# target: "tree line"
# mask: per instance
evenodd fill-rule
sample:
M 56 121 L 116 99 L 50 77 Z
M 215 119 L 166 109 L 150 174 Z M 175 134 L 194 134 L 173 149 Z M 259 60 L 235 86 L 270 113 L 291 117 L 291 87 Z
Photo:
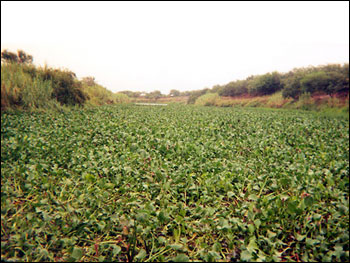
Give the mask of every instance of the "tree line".
M 260 75 L 253 75 L 241 80 L 235 80 L 223 85 L 215 85 L 211 88 L 206 88 L 199 90 L 181 92 L 173 88 L 168 95 L 163 94 L 159 91 L 153 91 L 148 93 L 144 92 L 121 91 L 130 97 L 135 98 L 143 97 L 149 99 L 156 99 L 164 97 L 169 97 L 188 96 L 188 103 L 193 104 L 199 97 L 208 93 L 216 93 L 221 96 L 230 97 L 249 96 L 253 97 L 258 96 L 270 95 L 281 90 L 283 98 L 290 98 L 297 99 L 303 94 L 326 94 L 332 96 L 336 94 L 340 94 L 346 96 L 349 92 L 349 64 L 347 63 L 342 65 L 338 64 L 332 64 L 317 66 L 313 66 L 301 68 L 296 68 L 286 73 L 273 72 Z
M 197 98 L 207 93 L 217 93 L 221 96 L 237 97 L 238 96 L 259 96 L 270 95 L 281 90 L 283 98 L 290 98 L 297 99 L 303 94 L 307 93 L 312 95 L 317 93 L 320 94 L 326 94 L 331 96 L 338 94 L 345 96 L 349 94 L 349 64 L 347 63 L 342 65 L 338 64 L 332 64 L 317 66 L 316 67 L 312 66 L 303 68 L 296 68 L 286 73 L 273 72 L 260 75 L 249 76 L 246 79 L 233 81 L 223 85 L 214 85 L 211 89 L 207 88 L 200 90 L 192 91 L 188 100 L 188 103 L 194 103 Z

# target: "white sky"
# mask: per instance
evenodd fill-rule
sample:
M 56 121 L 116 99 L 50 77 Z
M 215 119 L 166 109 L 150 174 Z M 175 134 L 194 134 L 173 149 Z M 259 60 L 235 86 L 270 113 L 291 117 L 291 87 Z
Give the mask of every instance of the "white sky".
M 34 56 L 34 64 L 60 68 L 66 68 L 76 73 L 78 77 L 93 76 L 99 84 L 115 92 L 125 90 L 150 92 L 157 89 L 166 95 L 172 88 L 182 91 L 201 89 L 218 84 L 224 84 L 237 79 L 244 79 L 251 75 L 262 74 L 273 71 L 286 72 L 296 67 L 334 63 L 349 63 L 349 1 L 309 2 L 158 2 L 13 2 L 1 1 L 1 50 L 6 49 L 15 52 L 20 49 Z

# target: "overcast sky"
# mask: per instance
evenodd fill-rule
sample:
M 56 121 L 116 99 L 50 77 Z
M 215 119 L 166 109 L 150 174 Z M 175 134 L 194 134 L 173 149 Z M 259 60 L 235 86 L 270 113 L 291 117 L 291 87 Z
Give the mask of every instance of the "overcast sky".
M 42 66 L 46 63 L 49 67 L 66 68 L 76 73 L 78 77 L 93 76 L 99 84 L 115 92 L 125 90 L 150 92 L 156 90 L 166 94 L 173 88 L 181 91 L 203 89 L 218 84 L 224 84 L 237 79 L 244 79 L 249 76 L 275 71 L 286 72 L 296 67 L 349 62 L 349 1 L 291 2 L 156 2 L 14 2 L 1 1 L 1 50 L 7 49 L 16 52 L 19 48 L 34 56 L 34 63 Z

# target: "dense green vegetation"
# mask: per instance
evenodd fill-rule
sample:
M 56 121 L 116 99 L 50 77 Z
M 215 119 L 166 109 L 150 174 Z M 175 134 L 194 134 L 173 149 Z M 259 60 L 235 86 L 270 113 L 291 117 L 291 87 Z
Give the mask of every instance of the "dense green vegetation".
M 262 107 L 293 108 L 318 111 L 329 110 L 333 111 L 334 107 L 339 109 L 348 115 L 349 103 L 349 64 L 329 64 L 321 66 L 302 68 L 296 68 L 286 73 L 273 72 L 260 75 L 251 76 L 243 80 L 238 80 L 230 82 L 224 85 L 215 85 L 211 88 L 206 88 L 199 90 L 181 92 L 175 89 L 171 90 L 168 96 L 176 102 L 176 98 L 182 97 L 190 104 L 225 107 L 232 106 L 245 106 Z M 159 91 L 150 92 L 150 93 L 141 92 L 123 91 L 122 93 L 126 94 L 135 101 L 143 101 L 147 100 L 151 102 L 161 101 L 165 101 L 167 96 Z M 211 98 L 217 97 L 214 101 Z
M 325 113 L 330 113 L 333 115 L 340 115 L 346 118 L 349 118 L 349 97 L 331 97 L 327 95 L 312 95 L 309 93 L 303 93 L 298 99 L 288 98 L 284 98 L 281 91 L 280 91 L 270 95 L 247 97 L 222 97 L 215 93 L 208 92 L 195 99 L 195 105 L 208 106 L 231 107 L 246 107 L 269 108 L 298 109 L 315 111 Z
M 200 90 L 183 92 L 173 89 L 168 96 L 156 91 L 147 93 L 126 91 L 114 93 L 95 82 L 94 77 L 85 77 L 80 80 L 69 70 L 33 66 L 33 57 L 20 50 L 16 53 L 2 51 L 1 75 L 1 260 L 23 261 L 247 261 L 349 261 L 349 64 L 299 68 L 284 74 L 273 72 Z M 188 103 L 196 106 L 173 105 L 164 108 L 126 105 L 132 101 Z M 260 109 L 249 107 L 265 107 L 316 110 L 322 113 Z M 221 106 L 219 108 L 197 106 Z
M 65 69 L 57 69 L 46 67 L 37 67 L 32 64 L 33 57 L 20 50 L 16 54 L 6 50 L 1 53 L 2 60 L 1 67 L 1 110 L 14 109 L 25 109 L 23 110 L 61 108 L 62 105 L 67 106 L 100 105 L 118 103 L 129 103 L 129 98 L 124 94 L 113 93 L 95 82 L 93 77 L 86 77 L 81 80 L 78 80 L 75 73 Z
M 195 105 L 204 106 L 214 106 L 218 103 L 219 99 L 219 95 L 216 93 L 207 93 L 201 96 L 195 101 Z
M 217 93 L 221 96 L 228 96 L 232 97 L 247 96 L 253 97 L 258 96 L 270 95 L 281 91 L 284 99 L 292 98 L 296 100 L 304 94 L 326 94 L 332 96 L 339 95 L 345 98 L 349 93 L 349 64 L 345 64 L 341 65 L 337 64 L 331 64 L 323 66 L 302 68 L 296 68 L 289 72 L 282 74 L 277 72 L 269 73 L 262 75 L 251 76 L 243 80 L 232 81 L 224 85 L 214 85 L 211 90 L 208 88 L 190 92 L 188 103 L 193 105 L 199 97 L 207 93 Z
M 89 98 L 86 104 L 93 106 L 99 106 L 108 104 L 123 103 L 130 103 L 130 99 L 129 98 L 126 94 L 120 93 L 114 93 L 111 91 L 107 89 L 96 83 L 94 77 L 86 77 L 82 79 L 82 84 L 83 91 L 87 94 Z
M 1 109 L 35 109 L 58 108 L 58 105 L 79 106 L 87 105 L 92 106 L 120 103 L 141 102 L 155 102 L 162 100 L 169 102 L 182 102 L 186 100 L 188 104 L 215 106 L 237 106 L 272 107 L 295 108 L 314 110 L 328 110 L 334 108 L 341 108 L 347 115 L 349 107 L 349 64 L 331 64 L 314 67 L 296 68 L 286 73 L 273 72 L 260 75 L 251 76 L 243 80 L 232 81 L 224 85 L 215 85 L 211 88 L 206 88 L 199 90 L 181 92 L 173 88 L 168 95 L 163 94 L 158 90 L 147 92 L 122 91 L 116 94 L 96 83 L 94 77 L 85 77 L 81 80 L 77 79 L 75 73 L 65 69 L 40 68 L 33 65 L 33 57 L 20 50 L 16 54 L 5 50 L 2 53 L 1 78 Z M 328 95 L 328 99 L 320 101 L 319 96 Z M 243 98 L 242 101 L 232 100 L 228 102 L 227 97 L 232 99 Z M 270 103 L 270 95 L 275 100 L 279 98 L 275 103 Z
M 168 261 L 349 261 L 349 123 L 347 119 L 324 116 L 313 112 L 276 110 L 270 109 L 178 106 L 155 107 L 124 105 L 116 105 L 59 112 L 55 111 L 11 113 L 1 112 L 1 259 L 11 261 Z
M 297 98 L 304 93 L 323 93 L 331 95 L 339 93 L 349 93 L 349 64 L 340 65 L 338 64 L 328 64 L 330 65 L 304 68 L 297 68 L 289 72 L 284 74 L 276 72 L 264 74 L 265 75 L 252 76 L 244 80 L 234 81 L 222 86 L 214 86 L 216 91 L 222 96 L 236 96 L 248 94 L 251 95 L 268 95 L 276 92 L 282 90 L 283 97 L 288 98 L 288 97 Z

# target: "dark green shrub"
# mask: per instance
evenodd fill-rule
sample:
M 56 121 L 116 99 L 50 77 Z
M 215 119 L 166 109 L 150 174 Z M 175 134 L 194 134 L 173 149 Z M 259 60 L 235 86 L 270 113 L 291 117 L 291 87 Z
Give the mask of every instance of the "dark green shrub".
M 253 80 L 252 85 L 249 91 L 250 94 L 255 96 L 264 95 L 269 95 L 274 93 L 282 89 L 283 89 L 283 82 L 281 82 L 280 74 L 278 72 L 274 72 L 272 73 L 268 73 L 264 75 L 258 77 Z
M 48 68 L 44 68 L 43 70 L 39 72 L 44 80 L 51 80 L 53 87 L 53 98 L 54 98 L 63 105 L 63 104 L 70 105 L 83 105 L 88 98 L 88 96 L 83 92 L 82 88 L 82 84 L 77 79 L 75 73 L 67 70 L 52 69 Z

